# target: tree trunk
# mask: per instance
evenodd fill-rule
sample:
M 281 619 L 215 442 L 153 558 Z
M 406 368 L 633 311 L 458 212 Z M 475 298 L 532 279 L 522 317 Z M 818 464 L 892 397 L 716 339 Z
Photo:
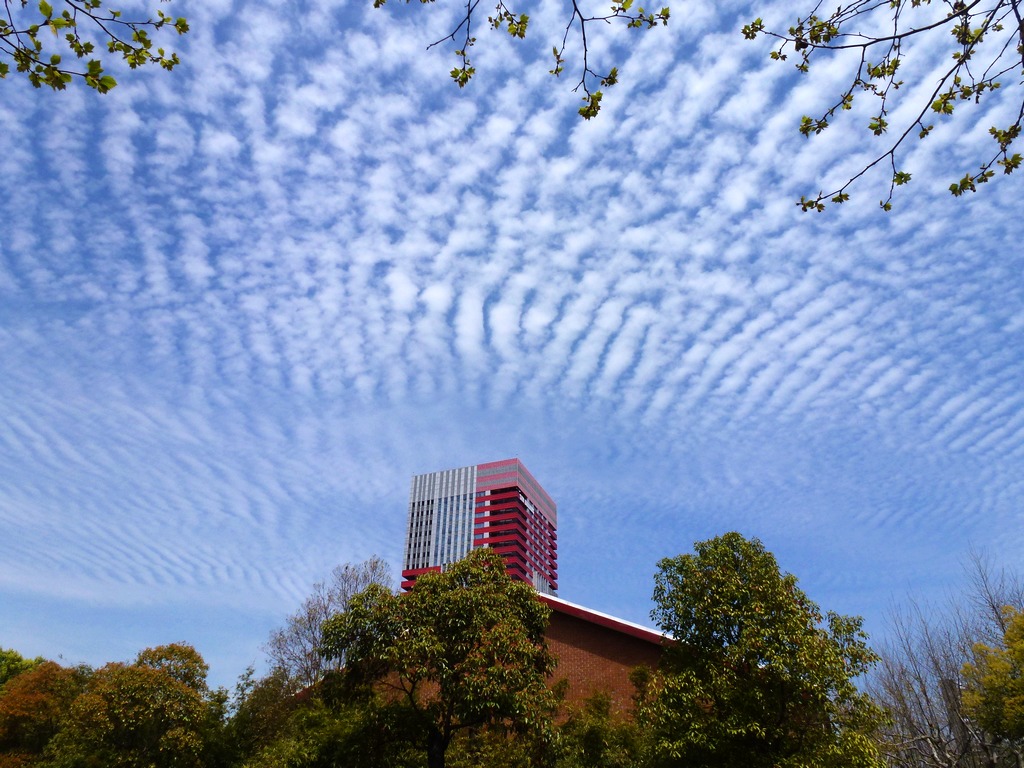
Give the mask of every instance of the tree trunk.
M 428 768 L 445 768 L 446 760 L 447 741 L 439 731 L 435 729 L 431 729 L 427 741 L 427 762 Z

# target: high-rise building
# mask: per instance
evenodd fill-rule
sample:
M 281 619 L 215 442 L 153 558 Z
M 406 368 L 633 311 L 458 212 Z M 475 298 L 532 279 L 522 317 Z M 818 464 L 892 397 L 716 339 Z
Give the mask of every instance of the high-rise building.
M 504 556 L 510 576 L 533 585 L 541 593 L 557 595 L 557 506 L 518 458 L 500 461 L 413 476 L 411 483 L 402 587 L 408 589 L 421 573 L 440 569 L 464 557 L 475 547 L 490 547 Z

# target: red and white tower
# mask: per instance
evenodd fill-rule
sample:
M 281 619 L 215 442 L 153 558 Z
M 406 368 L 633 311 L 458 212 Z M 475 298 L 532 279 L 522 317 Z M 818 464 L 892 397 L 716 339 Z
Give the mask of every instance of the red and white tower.
M 419 575 L 427 571 L 441 569 L 465 556 L 474 547 L 489 547 L 504 555 L 510 576 L 533 585 L 539 592 L 557 595 L 557 505 L 517 458 L 414 476 L 411 482 L 408 522 L 401 587 L 408 589 Z

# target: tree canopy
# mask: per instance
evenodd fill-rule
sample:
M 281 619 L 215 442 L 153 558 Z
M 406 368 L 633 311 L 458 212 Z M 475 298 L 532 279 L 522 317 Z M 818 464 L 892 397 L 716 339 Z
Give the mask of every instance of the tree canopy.
M 209 690 L 206 681 L 207 665 L 195 649 L 185 644 L 172 644 L 143 650 L 131 664 L 115 662 L 94 670 L 86 666 L 66 667 L 46 660 L 10 679 L 0 690 L 0 766 L 38 766 L 42 768 L 87 768 L 100 765 L 111 768 L 161 768 L 216 767 L 223 756 L 219 750 L 224 711 L 224 695 Z
M 51 764 L 56 768 L 76 768 L 102 764 L 110 768 L 187 768 L 207 765 L 207 751 L 215 742 L 209 733 L 218 728 L 223 712 L 221 699 L 209 697 L 206 681 L 207 665 L 193 647 L 183 644 L 172 644 L 142 651 L 133 664 L 109 663 L 90 674 L 84 690 L 72 703 L 68 717 L 47 748 Z
M 5 649 L 0 646 L 0 686 L 2 686 L 9 680 L 24 672 L 29 670 L 46 660 L 38 657 L 34 659 L 26 659 L 18 652 L 12 649 Z
M 43 661 L 13 677 L 0 690 L 0 765 L 29 766 L 41 761 L 44 753 L 53 738 L 58 734 L 69 715 L 72 703 L 83 692 L 92 671 L 87 668 L 67 668 L 50 661 Z
M 781 572 L 775 559 L 758 540 L 730 533 L 695 544 L 695 553 L 662 560 L 655 581 L 653 619 L 677 641 L 666 650 L 662 674 L 648 685 L 640 715 L 652 731 L 652 765 L 723 766 L 779 768 L 802 766 L 877 766 L 880 762 L 872 735 L 883 714 L 854 683 L 878 658 L 867 646 L 860 619 L 829 613 L 823 617 L 817 605 L 798 587 L 796 577 Z
M 993 645 L 978 642 L 974 647 L 974 661 L 965 664 L 963 671 L 968 685 L 963 697 L 966 712 L 975 719 L 984 731 L 991 735 L 1013 754 L 1018 765 L 1024 762 L 1024 613 L 1007 605 L 1004 610 L 1006 621 L 1005 633 L 1000 643 Z
M 329 658 L 346 657 L 345 675 L 354 683 L 376 683 L 387 689 L 384 696 L 408 712 L 425 744 L 429 768 L 443 768 L 448 747 L 457 732 L 487 726 L 527 728 L 539 724 L 551 695 L 545 682 L 555 663 L 544 641 L 549 611 L 530 586 L 509 578 L 502 557 L 489 549 L 478 549 L 443 572 L 423 574 L 409 593 L 395 594 L 376 584 L 352 598 L 348 611 L 328 621 L 324 631 L 324 652 Z
M 1024 583 L 975 557 L 970 594 L 940 612 L 921 609 L 899 614 L 879 664 L 857 618 L 822 611 L 758 540 L 731 533 L 695 544 L 693 553 L 661 560 L 655 579 L 653 618 L 675 641 L 666 645 L 660 669 L 633 669 L 635 712 L 622 713 L 601 692 L 574 710 L 547 686 L 555 663 L 544 642 L 550 611 L 527 584 L 511 580 L 500 555 L 482 548 L 444 572 L 422 575 L 409 593 L 396 594 L 374 581 L 322 626 L 322 651 L 332 660 L 345 657 L 345 664 L 300 693 L 281 666 L 259 681 L 250 670 L 241 678 L 231 707 L 223 689 L 209 690 L 206 663 L 195 649 L 181 642 L 143 650 L 129 663 L 68 667 L 2 650 L 0 660 L 11 673 L 0 686 L 0 765 L 4 768 L 229 768 L 444 768 L 732 768 L 907 768 L 1020 767 L 1024 753 Z M 855 685 L 864 675 L 870 679 L 867 694 Z
M 4 14 L 0 16 L 0 78 L 6 78 L 12 69 L 6 58 L 13 63 L 16 71 L 24 74 L 33 86 L 63 90 L 76 79 L 100 93 L 106 93 L 117 85 L 116 79 L 108 73 L 101 51 L 124 62 L 131 70 L 147 64 L 156 64 L 168 71 L 179 63 L 178 55 L 155 45 L 151 34 L 170 26 L 181 36 L 189 30 L 185 17 L 173 18 L 158 8 L 156 17 L 124 19 L 121 12 L 104 4 L 104 0 L 54 0 L 55 5 L 45 0 L 35 3 L 28 0 L 3 0 Z M 75 56 L 69 64 L 65 59 L 69 52 Z

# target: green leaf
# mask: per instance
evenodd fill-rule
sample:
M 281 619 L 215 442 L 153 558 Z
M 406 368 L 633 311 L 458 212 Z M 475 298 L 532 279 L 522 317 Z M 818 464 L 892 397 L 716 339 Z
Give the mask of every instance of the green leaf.
M 450 71 L 450 75 L 460 88 L 464 88 L 475 73 L 475 68 L 473 67 L 464 66 L 454 68 Z
M 596 91 L 584 97 L 585 105 L 578 110 L 579 114 L 586 120 L 590 120 L 598 114 L 600 110 L 600 103 L 604 94 L 600 91 Z

